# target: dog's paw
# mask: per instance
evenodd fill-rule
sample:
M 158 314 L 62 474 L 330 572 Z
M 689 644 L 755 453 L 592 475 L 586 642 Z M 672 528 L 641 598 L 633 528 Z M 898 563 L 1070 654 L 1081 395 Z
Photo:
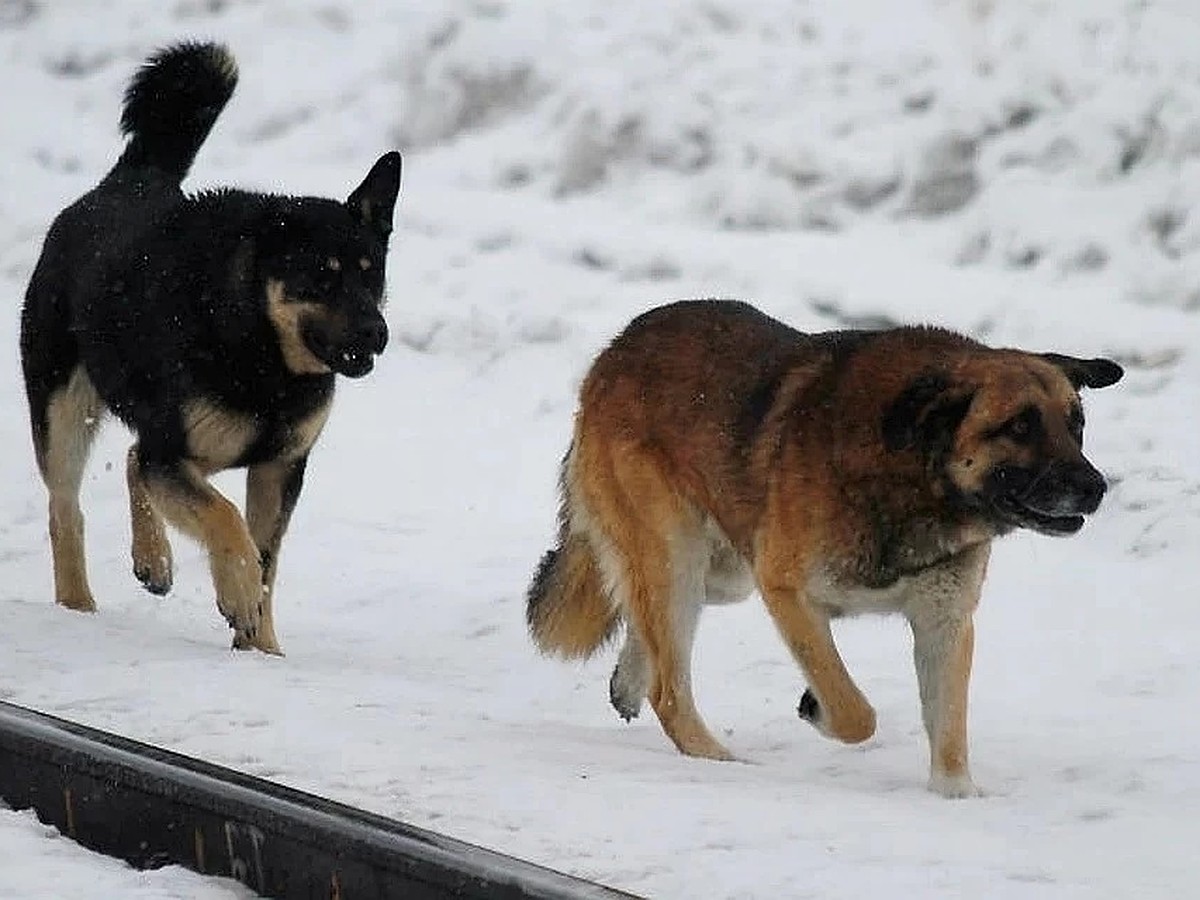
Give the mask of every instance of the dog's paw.
M 809 722 L 822 736 L 847 744 L 857 744 L 867 740 L 875 733 L 876 721 L 874 710 L 865 701 L 848 713 L 844 712 L 840 719 L 831 719 L 816 697 L 811 688 L 807 688 L 801 698 L 797 708 L 797 714 L 803 720 Z
M 97 608 L 95 601 L 90 592 L 85 589 L 83 593 L 79 594 L 61 595 L 56 597 L 56 603 L 65 608 L 81 612 L 95 612 Z
M 250 629 L 244 631 L 235 629 L 231 645 L 231 649 L 239 651 L 255 650 L 274 656 L 285 656 L 274 636 L 266 637 L 260 630 Z
M 614 669 L 609 684 L 609 695 L 610 703 L 623 720 L 628 722 L 639 716 L 642 704 L 643 696 L 642 692 L 635 686 L 628 684 L 622 673 L 622 667 L 618 665 Z
M 262 600 L 253 606 L 251 615 L 226 614 L 226 619 L 234 634 L 232 641 L 232 650 L 247 650 L 256 649 L 266 654 L 284 656 L 276 637 L 272 619 L 267 613 Z
M 173 587 L 173 555 L 171 546 L 160 523 L 154 522 L 147 523 L 135 516 L 133 537 L 131 549 L 133 574 L 147 591 L 156 595 L 166 595 Z
M 949 799 L 960 799 L 986 796 L 984 792 L 976 785 L 968 774 L 951 775 L 944 773 L 932 772 L 926 787 L 932 792 Z
M 169 593 L 173 586 L 173 575 L 171 566 L 168 562 L 163 565 L 153 566 L 146 564 L 135 563 L 133 570 L 134 575 L 146 590 L 155 595 L 161 596 Z

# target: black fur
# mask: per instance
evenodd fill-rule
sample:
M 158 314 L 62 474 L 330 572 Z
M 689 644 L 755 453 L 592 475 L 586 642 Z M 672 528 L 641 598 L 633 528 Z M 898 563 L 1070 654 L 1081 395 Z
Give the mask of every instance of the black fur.
M 197 403 L 252 426 L 251 438 L 215 468 L 273 463 L 287 450 L 278 537 L 299 494 L 308 446 L 296 449 L 295 429 L 331 401 L 335 375 L 364 376 L 388 341 L 382 311 L 388 243 L 402 164 L 398 153 L 384 154 L 346 200 L 281 196 L 224 189 L 186 196 L 179 186 L 237 83 L 237 69 L 227 49 L 218 44 L 184 43 L 157 52 L 134 76 L 125 95 L 121 126 L 129 139 L 116 164 L 96 187 L 60 213 L 49 230 L 22 307 L 20 350 L 35 447 L 49 489 L 66 497 L 72 476 L 58 471 L 48 416 L 74 376 L 84 375 L 105 406 L 137 433 L 137 459 L 145 476 L 161 478 L 194 495 L 198 486 L 183 464 L 192 462 L 186 410 Z M 282 326 L 269 315 L 269 295 L 287 318 Z M 273 565 L 276 539 L 261 554 Z
M 45 430 L 41 418 L 49 397 L 81 362 L 107 406 L 139 434 L 146 456 L 172 461 L 183 455 L 184 439 L 179 413 L 182 401 L 199 396 L 262 419 L 262 433 L 240 465 L 271 456 L 288 425 L 325 402 L 333 389 L 333 374 L 294 376 L 284 364 L 275 332 L 264 311 L 267 279 L 283 280 L 292 296 L 326 306 L 347 333 L 324 353 L 333 356 L 362 337 L 368 344 L 362 353 L 382 351 L 387 336 L 381 313 L 387 244 L 400 173 L 399 154 L 384 155 L 348 202 L 221 190 L 186 198 L 178 185 L 236 83 L 236 68 L 223 46 L 186 43 L 159 52 L 138 73 L 127 90 L 121 126 L 132 138 L 116 166 L 96 188 L 60 214 L 52 226 L 28 290 L 22 318 L 21 352 L 35 435 Z M 344 260 L 340 274 L 324 269 L 330 256 Z M 361 272 L 358 260 L 369 259 L 370 268 Z
M 137 432 L 145 461 L 174 462 L 186 451 L 181 410 L 185 401 L 201 396 L 231 411 L 253 415 L 260 424 L 259 436 L 235 464 L 246 465 L 275 457 L 293 424 L 325 404 L 333 393 L 334 374 L 295 374 L 287 368 L 275 329 L 265 314 L 267 284 L 273 279 L 286 283 L 289 296 L 312 301 L 355 324 L 348 329 L 370 333 L 371 351 L 381 350 L 386 331 L 379 309 L 384 287 L 386 243 L 354 222 L 341 203 L 324 199 L 279 197 L 224 190 L 186 199 L 155 221 L 138 246 L 150 266 L 120 256 L 99 272 L 95 285 L 78 294 L 72 306 L 72 330 L 80 336 L 80 356 L 95 387 L 111 410 Z M 331 255 L 347 261 L 339 274 L 323 270 Z M 370 259 L 370 269 L 359 271 L 358 259 Z
M 44 438 L 43 414 L 52 392 L 64 384 L 78 363 L 78 345 L 74 335 L 73 306 L 98 286 L 98 269 L 130 253 L 150 222 L 183 200 L 180 184 L 219 113 L 236 87 L 237 71 L 226 49 L 214 44 L 184 44 L 160 52 L 132 81 L 126 94 L 122 126 L 132 137 L 119 161 L 98 186 L 61 212 L 52 224 L 30 283 L 22 311 L 20 347 L 27 394 L 33 416 L 34 436 L 40 459 Z M 165 140 L 155 140 L 166 131 Z
M 190 168 L 196 154 L 236 87 L 238 73 L 234 59 L 224 47 L 215 44 L 183 43 L 162 50 L 148 59 L 127 87 L 121 119 L 121 131 L 130 138 L 122 156 L 121 165 L 127 169 L 155 168 L 181 182 Z

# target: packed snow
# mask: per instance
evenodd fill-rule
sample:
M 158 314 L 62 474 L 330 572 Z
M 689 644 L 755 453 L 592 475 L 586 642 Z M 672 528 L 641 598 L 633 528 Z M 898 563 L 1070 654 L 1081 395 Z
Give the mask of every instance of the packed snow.
M 9 414 L 0 421 L 1 486 L 0 697 L 289 784 L 645 896 L 682 898 L 1033 897 L 1184 897 L 1200 892 L 1200 726 L 1188 711 L 1200 691 L 1200 183 L 1200 10 L 1188 0 L 669 0 L 647 5 L 596 0 L 288 0 L 0 1 L 0 147 L 0 278 L 12 303 L 0 331 Z M 556 469 L 570 430 L 575 390 L 591 358 L 630 317 L 660 302 L 692 296 L 739 296 L 803 329 L 936 322 L 997 344 L 1118 358 L 1126 380 L 1088 396 L 1088 453 L 1113 481 L 1100 514 L 1071 540 L 1017 534 L 997 544 L 979 615 L 971 716 L 973 771 L 986 797 L 950 802 L 925 791 L 926 749 L 905 625 L 882 617 L 838 624 L 847 664 L 880 714 L 877 737 L 853 749 L 826 742 L 794 713 L 804 683 L 757 600 L 705 614 L 694 670 L 701 714 L 745 764 L 701 762 L 677 755 L 650 714 L 626 726 L 606 702 L 612 651 L 582 665 L 539 658 L 525 634 L 523 589 L 554 530 Z M 113 424 L 98 443 L 84 488 L 95 615 L 54 607 L 43 491 L 33 460 L 16 350 L 18 305 L 49 220 L 104 173 L 120 150 L 116 122 L 125 80 L 150 50 L 181 38 L 225 39 L 241 62 L 242 82 L 187 182 L 339 196 L 349 192 L 383 149 L 402 148 L 406 167 L 389 268 L 391 345 L 372 377 L 342 386 L 282 552 L 276 619 L 286 658 L 232 652 L 199 551 L 177 539 L 175 593 L 152 598 L 131 578 L 123 463 L 128 436 Z M 174 869 L 145 874 L 84 852 L 23 813 L 0 810 L 0 896 L 244 897 L 244 889 Z M 217 482 L 240 499 L 236 472 Z

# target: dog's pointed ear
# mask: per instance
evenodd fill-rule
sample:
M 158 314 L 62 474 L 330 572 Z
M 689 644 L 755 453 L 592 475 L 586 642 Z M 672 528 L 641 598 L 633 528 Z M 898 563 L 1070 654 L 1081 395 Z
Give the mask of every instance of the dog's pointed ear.
M 926 452 L 932 452 L 949 447 L 958 428 L 967 414 L 974 396 L 974 391 L 952 383 L 947 376 L 939 372 L 926 372 L 913 379 L 885 409 L 882 422 L 883 445 L 891 452 L 919 448 Z
M 1058 367 L 1067 377 L 1077 390 L 1082 387 L 1101 388 L 1116 384 L 1122 377 L 1125 371 L 1119 364 L 1109 359 L 1103 358 L 1082 359 L 1062 354 L 1052 353 L 1043 353 L 1040 357 Z
M 350 194 L 345 204 L 353 219 L 374 231 L 381 241 L 386 242 L 392 230 L 392 220 L 401 180 L 402 159 L 398 152 L 390 151 L 379 158 L 360 185 Z

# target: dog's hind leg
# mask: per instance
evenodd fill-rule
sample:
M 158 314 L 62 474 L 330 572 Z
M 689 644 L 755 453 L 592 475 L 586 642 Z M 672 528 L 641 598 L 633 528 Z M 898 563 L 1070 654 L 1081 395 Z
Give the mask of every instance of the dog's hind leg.
M 704 548 L 689 539 L 657 540 L 644 534 L 640 540 L 642 551 L 634 555 L 629 578 L 629 618 L 631 626 L 639 630 L 650 665 L 649 700 L 665 731 L 681 752 L 687 755 L 728 761 L 735 757 L 709 732 L 696 707 L 692 688 L 691 665 L 692 649 L 703 598 Z
M 218 608 L 234 630 L 233 646 L 238 649 L 255 648 L 271 653 L 280 653 L 274 637 L 263 634 L 261 627 L 264 609 L 264 588 L 259 554 L 245 521 L 235 506 L 209 483 L 194 463 L 187 461 L 167 463 L 147 459 L 143 441 L 139 444 L 138 463 L 144 484 L 155 509 L 174 527 L 201 543 L 208 555 Z
M 262 571 L 262 606 L 261 643 L 278 648 L 273 619 L 273 596 L 280 547 L 302 487 L 307 460 L 305 456 L 291 460 L 278 460 L 253 466 L 248 469 L 246 493 L 246 520 L 252 538 L 258 550 Z
M 639 453 L 617 451 L 608 458 L 615 464 L 611 479 L 598 478 L 594 487 L 593 511 L 612 542 L 613 559 L 606 561 L 626 616 L 627 627 L 638 636 L 650 671 L 649 700 L 666 734 L 683 754 L 726 761 L 734 757 L 712 736 L 695 707 L 690 669 L 692 646 L 704 594 L 704 578 L 708 563 L 708 550 L 700 518 L 664 482 L 653 463 Z M 628 645 L 632 662 L 638 653 L 638 644 Z
M 650 666 L 642 639 L 634 625 L 627 623 L 625 641 L 610 680 L 610 700 L 615 710 L 628 722 L 639 715 L 642 701 L 647 696 L 651 675 Z M 713 526 L 709 525 L 709 557 L 703 584 L 703 601 L 705 605 L 717 605 L 742 601 L 755 589 L 748 563 L 728 543 L 722 535 L 712 536 Z M 686 602 L 686 597 L 695 592 L 695 585 L 680 584 L 675 602 Z M 699 606 L 695 605 L 694 615 L 699 616 Z M 695 620 L 690 623 L 690 629 L 694 632 Z M 687 646 L 690 654 L 691 642 L 689 638 Z M 690 663 L 684 667 L 690 671 Z
M 162 519 L 153 507 L 150 491 L 145 482 L 138 459 L 138 447 L 135 443 L 128 451 L 126 471 L 130 504 L 132 535 L 131 551 L 134 574 L 146 589 L 157 596 L 170 592 L 173 580 L 173 560 L 171 548 Z
M 611 705 L 626 722 L 638 716 L 649 688 L 651 672 L 645 648 L 635 626 L 627 621 L 625 640 L 610 679 L 609 692 Z
M 40 471 L 49 493 L 49 525 L 53 562 L 56 603 L 75 610 L 92 611 L 96 606 L 87 580 L 84 537 L 84 521 L 79 501 L 82 476 L 97 428 L 104 411 L 102 402 L 82 366 L 77 364 L 63 385 L 48 392 L 44 409 L 33 408 L 35 448 Z

